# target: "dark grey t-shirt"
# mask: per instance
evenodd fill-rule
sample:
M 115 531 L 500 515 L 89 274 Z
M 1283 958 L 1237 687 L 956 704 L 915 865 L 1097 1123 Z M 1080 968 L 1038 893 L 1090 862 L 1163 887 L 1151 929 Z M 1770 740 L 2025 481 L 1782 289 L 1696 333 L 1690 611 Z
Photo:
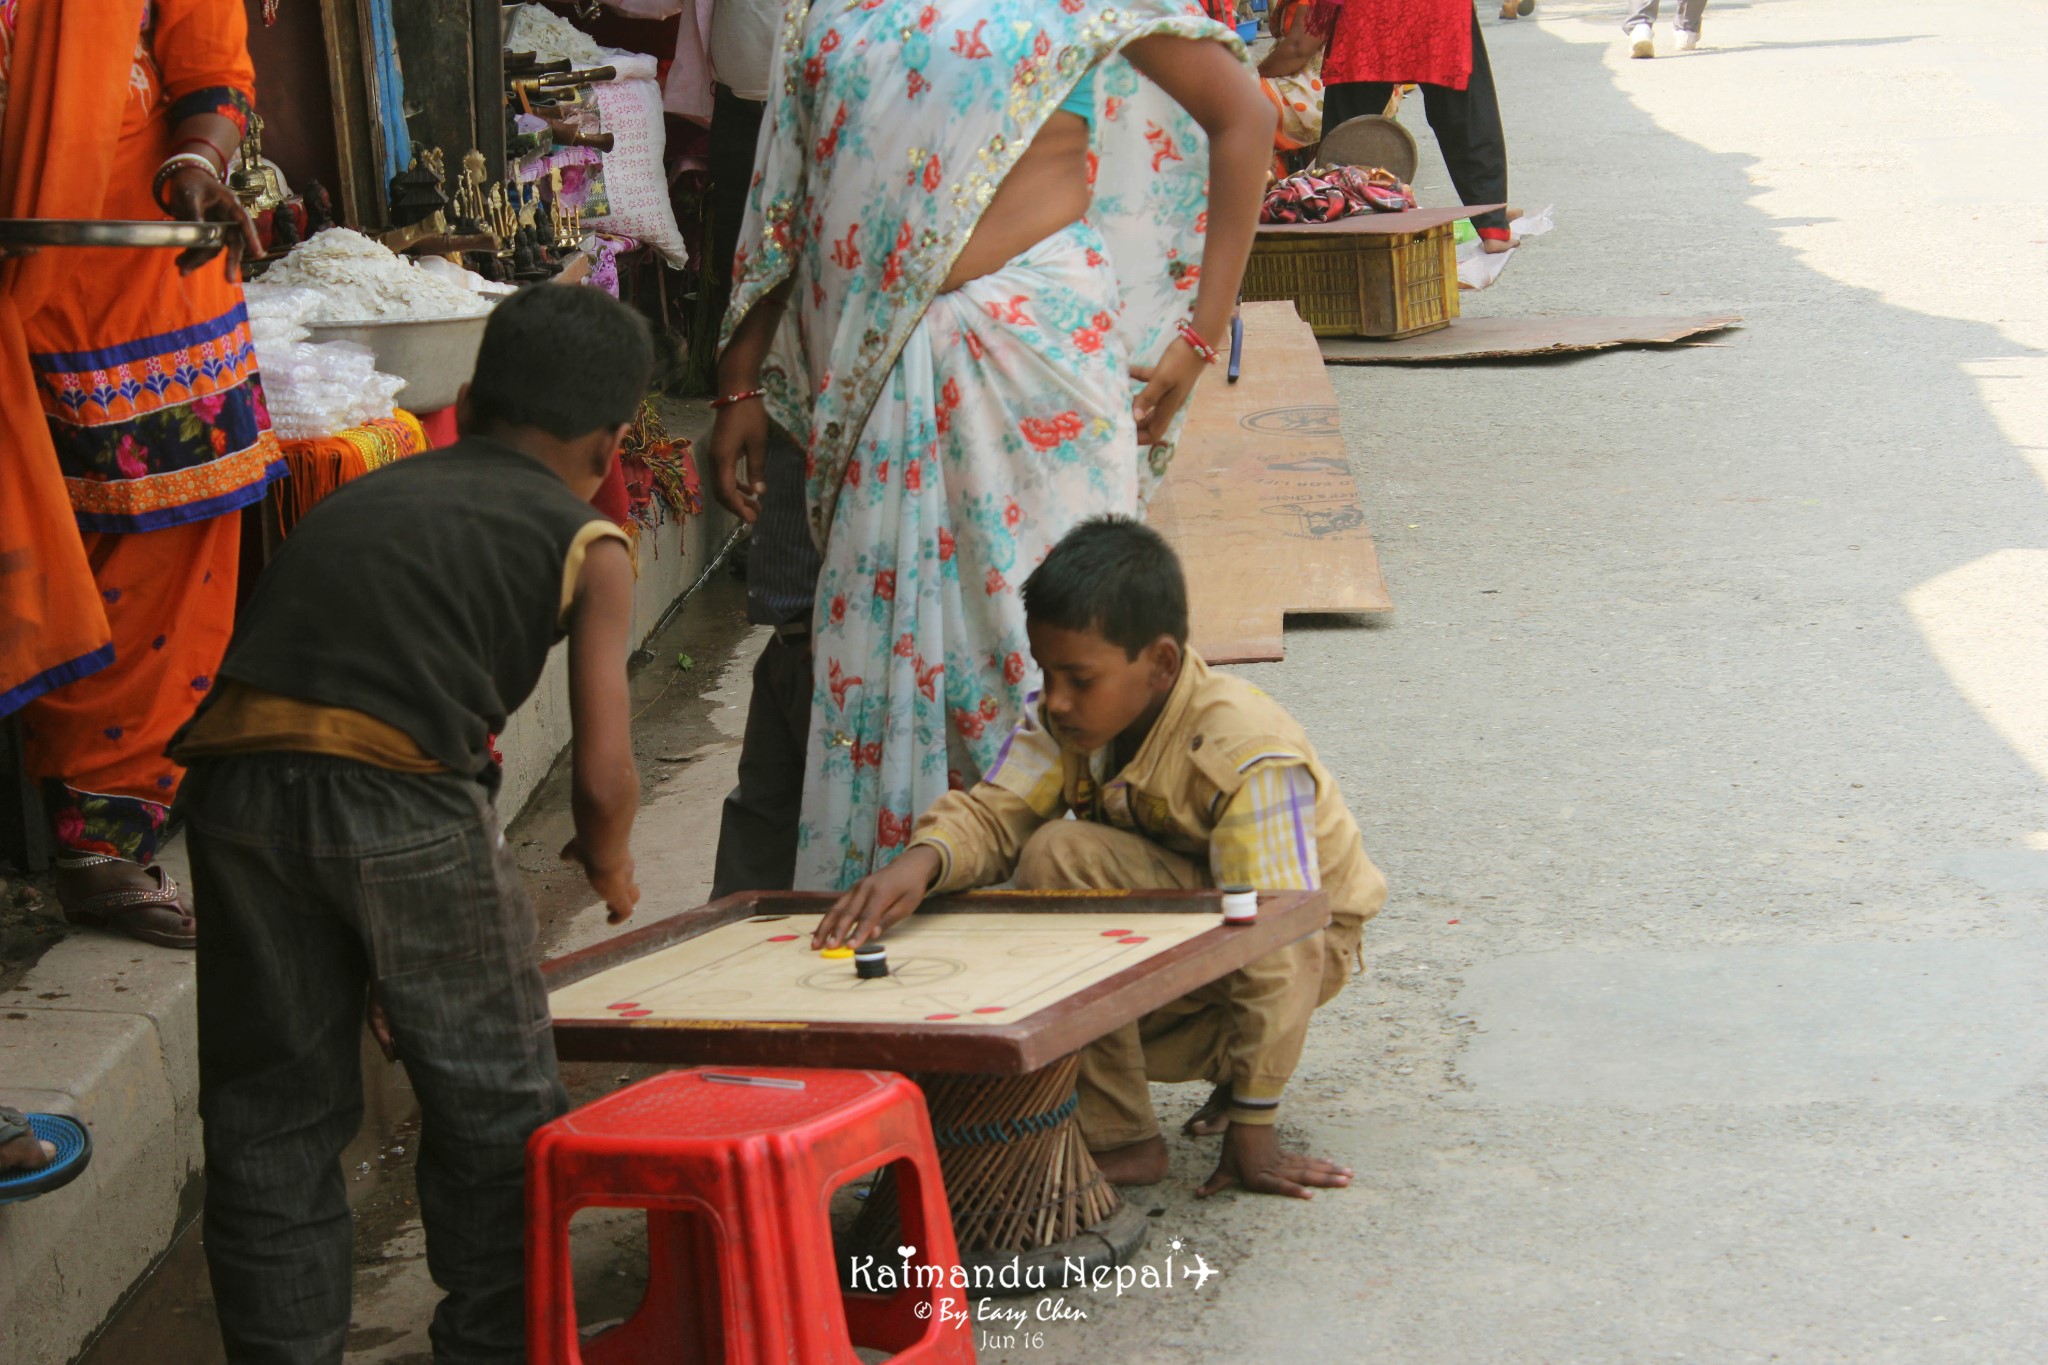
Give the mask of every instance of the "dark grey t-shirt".
M 286 697 L 363 712 L 405 732 L 435 761 L 494 790 L 500 777 L 488 743 L 536 687 L 551 647 L 564 633 L 571 553 L 616 528 L 541 462 L 507 446 L 473 436 L 446 448 L 406 459 L 354 481 L 323 500 L 295 529 L 261 577 L 242 615 L 218 676 Z

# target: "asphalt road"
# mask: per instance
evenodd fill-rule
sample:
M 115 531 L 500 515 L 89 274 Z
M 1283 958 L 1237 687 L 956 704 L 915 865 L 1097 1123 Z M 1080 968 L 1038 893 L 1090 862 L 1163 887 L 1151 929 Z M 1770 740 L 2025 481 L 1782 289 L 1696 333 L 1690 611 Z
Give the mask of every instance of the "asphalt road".
M 1284 664 L 1245 670 L 1302 718 L 1347 792 L 1394 893 L 1365 938 L 1369 971 L 1318 1018 L 1284 1131 L 1359 1168 L 1358 1186 L 1307 1205 L 1187 1196 L 1211 1158 L 1189 1140 L 1156 1197 L 1155 1256 L 1175 1238 L 1224 1272 L 1205 1287 L 1076 1297 L 1090 1321 L 1045 1323 L 984 1360 L 1161 1362 L 2036 1361 L 2047 1358 L 2048 942 L 2048 700 L 2048 224 L 2048 8 L 2038 3 L 1711 3 L 1699 52 L 1632 62 L 1619 47 L 1619 6 L 1543 3 L 1533 21 L 1483 22 L 1508 124 L 1515 202 L 1556 206 L 1557 230 L 1523 249 L 1471 314 L 1743 313 L 1748 322 L 1713 346 L 1510 365 L 1336 371 L 1347 440 L 1398 610 L 1384 625 L 1294 628 Z M 1425 153 L 1425 203 L 1449 197 L 1439 162 Z

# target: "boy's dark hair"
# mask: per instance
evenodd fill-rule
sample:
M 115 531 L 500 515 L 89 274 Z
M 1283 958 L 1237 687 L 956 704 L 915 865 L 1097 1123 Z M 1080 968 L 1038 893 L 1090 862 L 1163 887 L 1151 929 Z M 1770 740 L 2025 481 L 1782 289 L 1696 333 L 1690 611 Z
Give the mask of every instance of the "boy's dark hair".
M 545 283 L 528 286 L 497 304 L 487 324 L 468 394 L 472 418 L 478 425 L 533 426 L 559 439 L 570 440 L 633 421 L 646 394 L 655 361 L 650 327 L 638 313 L 595 287 Z
M 1185 646 L 1188 634 L 1187 594 L 1182 570 L 1174 551 L 1158 533 L 1134 519 L 1112 515 L 1085 521 L 1066 534 L 1023 583 L 1022 596 L 1028 619 L 1074 631 L 1094 631 L 1125 651 L 1130 660 L 1163 634 Z

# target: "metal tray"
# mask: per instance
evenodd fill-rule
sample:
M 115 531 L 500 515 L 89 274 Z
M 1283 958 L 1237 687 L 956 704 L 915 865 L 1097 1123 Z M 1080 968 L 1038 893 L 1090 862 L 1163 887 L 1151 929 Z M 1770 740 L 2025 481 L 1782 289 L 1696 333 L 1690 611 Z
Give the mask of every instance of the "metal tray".
M 207 222 L 40 219 L 0 219 L 0 245 L 35 247 L 206 248 L 224 245 L 233 224 Z

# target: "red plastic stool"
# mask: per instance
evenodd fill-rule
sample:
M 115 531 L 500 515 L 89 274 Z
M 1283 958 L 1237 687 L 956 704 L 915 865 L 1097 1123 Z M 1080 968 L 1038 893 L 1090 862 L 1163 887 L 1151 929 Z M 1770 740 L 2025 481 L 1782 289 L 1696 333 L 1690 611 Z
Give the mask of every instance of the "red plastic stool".
M 907 1078 L 884 1072 L 761 1068 L 740 1071 L 701 1068 L 664 1074 L 603 1098 L 539 1129 L 529 1142 L 526 1180 L 529 1361 L 534 1365 L 770 1365 L 856 1365 L 855 1345 L 890 1351 L 905 1365 L 973 1365 L 965 1296 L 946 1282 L 959 1260 L 924 1098 Z M 648 1210 L 649 1283 L 634 1317 L 588 1342 L 579 1342 L 567 1232 L 573 1214 L 591 1205 Z M 906 1242 L 912 1246 L 910 1286 L 889 1294 L 845 1293 L 838 1277 L 827 1208 L 834 1192 L 858 1175 L 895 1162 Z M 901 1259 L 875 1271 L 904 1279 Z

